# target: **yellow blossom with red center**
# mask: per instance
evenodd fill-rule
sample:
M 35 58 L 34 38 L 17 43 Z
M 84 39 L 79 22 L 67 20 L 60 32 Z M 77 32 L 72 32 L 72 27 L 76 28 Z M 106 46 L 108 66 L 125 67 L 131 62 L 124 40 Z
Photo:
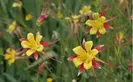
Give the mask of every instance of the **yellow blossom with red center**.
M 80 72 L 83 72 L 85 70 L 92 69 L 94 73 L 94 68 L 96 68 L 100 69 L 101 67 L 99 63 L 97 62 L 100 62 L 113 68 L 115 67 L 111 65 L 112 64 L 107 63 L 100 59 L 96 57 L 97 54 L 101 52 L 102 48 L 104 45 L 99 45 L 94 48 L 91 47 L 93 47 L 93 43 L 94 42 L 90 41 L 85 42 L 87 41 L 83 41 L 82 46 L 78 46 L 73 49 L 73 50 L 76 55 L 77 56 L 72 56 L 68 58 L 68 60 L 73 62 L 75 66 L 80 68 Z
M 83 67 L 87 70 L 91 68 L 92 66 L 92 60 L 95 59 L 96 55 L 98 54 L 98 50 L 96 49 L 92 49 L 93 43 L 92 41 L 88 41 L 83 44 L 86 46 L 84 46 L 85 49 L 82 48 L 84 47 L 79 46 L 75 47 L 73 50 L 76 55 L 77 53 L 77 57 L 73 59 L 73 62 L 76 67 L 80 66 L 79 65 L 83 64 Z
M 106 22 L 106 17 L 104 16 L 100 16 L 99 13 L 93 13 L 92 16 L 93 19 L 91 19 L 87 20 L 85 24 L 91 27 L 90 32 L 91 35 L 96 34 L 98 32 L 101 34 L 105 34 L 106 33 L 106 29 L 105 29 L 104 25 Z
M 35 38 L 34 36 L 32 33 L 28 33 L 27 38 L 27 40 L 23 40 L 21 43 L 21 44 L 23 48 L 27 48 L 28 50 L 27 49 L 26 54 L 27 56 L 31 56 L 32 54 L 36 52 L 40 52 L 43 51 L 44 47 L 43 46 L 40 42 L 42 40 L 42 36 L 38 33 L 37 33 Z
M 86 15 L 85 16 L 90 14 L 92 11 L 91 10 L 91 6 L 83 6 L 81 10 L 78 12 L 82 15 Z
M 6 51 L 5 58 L 5 60 L 7 60 L 9 65 L 10 65 L 15 62 L 16 51 L 13 49 L 8 48 Z

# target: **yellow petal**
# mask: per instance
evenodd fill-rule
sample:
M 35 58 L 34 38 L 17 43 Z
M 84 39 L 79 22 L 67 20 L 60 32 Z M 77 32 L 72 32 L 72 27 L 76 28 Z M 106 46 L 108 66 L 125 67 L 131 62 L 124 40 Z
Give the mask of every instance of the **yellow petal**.
M 94 56 L 98 54 L 98 50 L 96 49 L 92 49 L 90 52 L 90 54 Z
M 65 17 L 66 20 L 70 20 L 72 18 L 68 17 Z
M 93 45 L 93 42 L 92 41 L 88 41 L 86 42 L 85 43 L 85 48 L 88 53 L 91 49 Z
M 11 59 L 9 58 L 13 57 L 9 54 L 5 54 L 5 58 L 4 56 L 5 60 Z
M 89 6 L 83 6 L 81 10 L 78 12 L 82 15 L 87 15 L 91 12 L 90 8 L 92 7 Z
M 77 57 L 73 59 L 73 62 L 76 67 L 77 67 L 83 63 L 80 59 L 80 58 Z
M 95 28 L 91 28 L 90 31 L 90 35 L 93 35 L 97 33 L 97 29 Z
M 52 78 L 48 78 L 47 81 L 48 82 L 52 82 L 54 80 Z
M 84 68 L 87 70 L 91 68 L 92 66 L 92 62 L 85 62 L 84 64 Z
M 75 21 L 75 19 L 79 19 L 80 17 L 80 15 L 72 15 L 72 17 Z
M 12 6 L 12 7 L 16 7 L 21 8 L 22 7 L 22 3 L 20 2 L 16 3 L 18 2 L 14 2 Z
M 26 55 L 29 56 L 30 56 L 35 52 L 37 51 L 34 51 L 36 50 L 30 49 L 26 51 Z
M 39 32 L 36 34 L 36 41 L 39 45 L 40 43 L 40 42 L 42 39 L 42 37 Z
M 16 21 L 13 21 L 11 25 L 10 24 L 7 30 L 7 32 L 11 33 L 15 30 L 16 26 Z
M 22 41 L 21 44 L 22 47 L 25 48 L 30 48 L 31 46 L 30 47 L 31 44 L 27 41 Z
M 16 26 L 16 22 L 15 19 L 12 23 L 12 25 Z
M 98 19 L 99 17 L 99 13 L 93 13 L 92 15 L 93 19 Z
M 86 55 L 87 54 L 85 50 L 80 46 L 77 47 L 72 50 L 78 55 Z
M 83 12 L 81 9 L 79 12 L 82 16 Z
M 28 21 L 32 19 L 32 15 L 31 14 L 27 14 L 25 18 L 26 21 Z
M 40 44 L 40 45 L 37 49 L 37 51 L 42 51 L 44 47 L 42 47 L 44 46 Z
M 11 49 L 9 48 L 7 49 L 6 50 L 7 53 L 11 53 Z
M 15 55 L 16 53 L 16 52 L 13 48 L 11 52 L 11 53 Z
M 11 59 L 9 60 L 8 61 L 9 66 L 10 65 L 15 62 L 15 59 Z
M 30 43 L 34 44 L 35 42 L 34 35 L 32 33 L 28 33 L 27 38 Z
M 86 25 L 91 26 L 92 26 L 92 20 L 87 20 L 85 23 Z
M 63 18 L 63 15 L 61 11 L 59 10 L 58 9 L 57 16 L 59 18 Z
M 105 34 L 106 31 L 104 27 L 103 27 L 99 29 L 100 34 Z
M 106 21 L 106 18 L 103 16 L 101 16 L 100 19 L 103 23 L 104 22 Z

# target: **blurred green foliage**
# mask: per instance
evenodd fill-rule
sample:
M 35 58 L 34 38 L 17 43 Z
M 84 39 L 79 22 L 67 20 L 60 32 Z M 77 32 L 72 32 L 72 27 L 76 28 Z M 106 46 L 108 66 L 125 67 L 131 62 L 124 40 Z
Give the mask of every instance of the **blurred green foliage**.
M 12 7 L 12 3 L 13 4 L 15 0 L 0 0 L 0 32 L 2 32 L 2 35 L 0 37 L 0 63 L 0 77 L 0 82 L 46 82 L 46 81 L 48 77 L 52 77 L 53 78 L 53 82 L 71 82 L 75 79 L 79 82 L 94 82 L 94 80 L 93 75 L 91 71 L 87 71 L 83 73 L 79 76 L 77 76 L 78 72 L 78 68 L 75 67 L 73 63 L 68 61 L 67 58 L 73 55 L 72 49 L 77 46 L 81 44 L 82 39 L 85 38 L 88 40 L 92 40 L 95 42 L 94 45 L 100 44 L 104 44 L 105 46 L 102 52 L 101 53 L 101 59 L 105 61 L 110 63 L 115 66 L 119 66 L 119 68 L 111 68 L 106 66 L 102 64 L 102 69 L 97 69 L 95 70 L 97 78 L 97 82 L 131 82 L 132 78 L 132 75 L 128 68 L 129 61 L 132 60 L 132 45 L 130 39 L 131 41 L 132 36 L 131 21 L 129 18 L 131 15 L 131 0 L 129 0 L 129 7 L 127 12 L 123 11 L 127 5 L 125 1 L 121 6 L 117 5 L 119 4 L 119 0 L 102 0 L 102 2 L 99 0 L 51 0 L 52 4 L 50 9 L 52 12 L 51 16 L 47 18 L 43 24 L 39 27 L 36 26 L 36 21 L 40 15 L 42 9 L 45 2 L 44 0 L 22 0 L 23 5 L 21 9 L 15 8 Z M 5 50 L 13 45 L 14 45 L 15 49 L 21 47 L 20 43 L 16 36 L 14 34 L 10 34 L 6 31 L 9 25 L 14 20 L 16 20 L 18 25 L 21 26 L 21 31 L 22 35 L 26 37 L 27 33 L 31 32 L 35 34 L 35 33 L 39 31 L 44 37 L 45 42 L 46 41 L 52 41 L 56 40 L 57 36 L 55 34 L 56 32 L 61 39 L 60 40 L 60 41 L 53 45 L 52 45 L 50 53 L 57 58 L 58 61 L 62 61 L 60 62 L 62 63 L 51 60 L 48 61 L 48 65 L 43 69 L 43 72 L 39 73 L 32 71 L 38 68 L 38 65 L 34 66 L 35 67 L 28 69 L 30 70 L 24 70 L 30 65 L 32 64 L 27 60 L 21 60 L 16 61 L 16 63 L 10 66 L 9 67 L 7 63 L 4 59 Z M 95 36 L 91 36 L 89 35 L 85 36 L 83 31 L 81 30 L 80 30 L 78 38 L 75 34 L 71 39 L 69 35 L 70 29 L 70 25 L 64 18 L 73 14 L 79 14 L 79 11 L 82 6 L 86 5 L 90 5 L 92 6 L 92 10 L 101 13 L 104 9 L 101 5 L 105 3 L 109 4 L 108 5 L 107 14 L 106 16 L 108 19 L 116 16 L 118 18 L 108 23 L 114 28 L 113 30 L 109 30 L 106 34 L 101 36 L 100 38 L 96 40 Z M 116 39 L 116 35 L 120 32 L 123 32 L 124 36 L 124 39 L 120 45 L 115 44 Z M 29 21 L 25 21 L 25 17 L 29 12 L 33 17 L 33 19 Z M 63 18 L 61 19 L 57 18 L 57 13 L 59 9 L 60 9 L 63 14 Z M 82 27 L 86 29 L 87 29 L 87 26 Z

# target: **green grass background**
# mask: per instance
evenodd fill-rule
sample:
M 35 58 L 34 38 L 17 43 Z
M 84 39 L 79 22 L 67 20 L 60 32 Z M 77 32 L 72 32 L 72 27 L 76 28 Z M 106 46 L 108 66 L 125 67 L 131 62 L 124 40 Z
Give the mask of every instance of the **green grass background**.
M 21 32 L 26 38 L 27 33 L 31 32 L 35 34 L 35 33 L 39 31 L 44 37 L 45 41 L 53 41 L 57 38 L 54 36 L 53 31 L 56 31 L 61 39 L 57 44 L 54 44 L 51 48 L 51 54 L 56 57 L 58 61 L 61 61 L 61 63 L 55 61 L 49 60 L 48 61 L 49 65 L 45 67 L 43 72 L 40 74 L 32 71 L 33 69 L 37 69 L 37 65 L 33 67 L 28 70 L 23 70 L 32 64 L 28 60 L 16 61 L 16 63 L 10 66 L 9 67 L 6 61 L 5 61 L 3 56 L 0 56 L 0 62 L 1 60 L 0 69 L 0 82 L 46 82 L 47 77 L 51 77 L 53 78 L 53 82 L 72 82 L 73 79 L 75 79 L 79 82 L 94 82 L 93 74 L 90 70 L 83 73 L 79 76 L 77 77 L 78 72 L 78 68 L 75 67 L 73 63 L 68 61 L 67 58 L 73 55 L 75 55 L 72 50 L 75 47 L 81 44 L 81 42 L 84 37 L 88 40 L 92 40 L 94 41 L 94 45 L 100 44 L 104 44 L 105 46 L 101 54 L 101 59 L 110 63 L 115 66 L 119 65 L 121 67 L 118 69 L 111 68 L 105 65 L 101 64 L 102 68 L 103 69 L 97 69 L 95 70 L 97 78 L 97 82 L 131 82 L 132 80 L 132 74 L 128 69 L 129 60 L 132 60 L 132 46 L 131 41 L 128 40 L 132 37 L 131 21 L 129 18 L 131 15 L 132 8 L 131 0 L 129 0 L 129 12 L 124 12 L 124 8 L 126 7 L 126 3 L 123 3 L 121 7 L 118 6 L 119 2 L 119 0 L 104 0 L 109 6 L 106 17 L 109 18 L 117 16 L 117 18 L 109 23 L 109 24 L 113 26 L 114 30 L 109 30 L 106 34 L 101 36 L 97 41 L 95 37 L 96 36 L 89 36 L 91 35 L 84 36 L 84 32 L 80 29 L 79 36 L 75 36 L 72 38 L 69 37 L 69 33 L 70 25 L 64 18 L 62 19 L 58 19 L 57 17 L 57 13 L 58 9 L 61 9 L 62 14 L 63 12 L 63 17 L 71 16 L 73 14 L 79 14 L 79 9 L 84 5 L 92 5 L 92 7 L 93 11 L 100 12 L 105 9 L 101 8 L 101 4 L 99 0 L 54 0 L 52 1 L 55 6 L 51 6 L 51 10 L 52 12 L 51 16 L 47 18 L 43 24 L 39 27 L 36 26 L 36 21 L 40 14 L 42 9 L 45 2 L 44 0 L 22 0 L 23 5 L 21 9 L 16 8 L 12 8 L 12 3 L 13 5 L 14 0 L 0 0 L 0 31 L 4 33 L 3 34 L 0 38 L 0 55 L 3 55 L 8 47 L 15 46 L 15 50 L 21 46 L 20 43 L 16 38 L 17 37 L 6 32 L 6 30 L 11 22 L 16 19 L 17 23 L 17 24 L 21 26 Z M 116 36 L 119 32 L 123 32 L 125 40 L 123 40 L 123 41 L 119 46 L 115 44 Z M 33 19 L 30 21 L 25 21 L 24 18 L 27 13 L 31 13 L 33 15 Z M 87 29 L 87 26 L 84 26 L 85 29 Z

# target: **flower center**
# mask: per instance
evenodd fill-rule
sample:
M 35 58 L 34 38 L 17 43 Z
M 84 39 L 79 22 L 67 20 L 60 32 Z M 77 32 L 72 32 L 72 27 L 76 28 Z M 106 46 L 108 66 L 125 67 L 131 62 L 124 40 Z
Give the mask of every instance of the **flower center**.
M 87 55 L 88 53 L 87 61 L 89 61 L 89 62 L 93 60 L 93 59 L 96 57 L 88 52 Z
M 37 50 L 40 46 L 42 44 L 35 43 L 31 43 L 31 47 L 30 45 L 31 49 Z
M 104 21 L 100 20 L 102 19 L 96 19 L 98 20 L 93 20 L 92 24 L 92 28 L 93 27 L 97 29 L 101 29 L 100 28 L 104 27 Z

